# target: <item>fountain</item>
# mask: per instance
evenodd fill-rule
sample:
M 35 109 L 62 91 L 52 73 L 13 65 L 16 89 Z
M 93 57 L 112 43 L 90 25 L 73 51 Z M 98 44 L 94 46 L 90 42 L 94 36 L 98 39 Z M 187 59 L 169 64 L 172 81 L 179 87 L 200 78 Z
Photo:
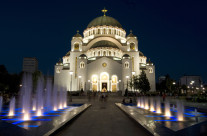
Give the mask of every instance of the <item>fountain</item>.
M 184 109 L 183 102 L 178 100 L 177 101 L 177 115 L 178 121 L 183 121 L 184 117 L 183 118 Z
M 170 104 L 168 100 L 166 98 L 165 103 L 165 116 L 166 116 L 170 117 L 171 115 L 170 108 Z
M 0 97 L 0 114 L 1 112 L 3 103 L 3 99 L 1 95 Z
M 142 95 L 141 100 L 141 108 L 144 108 L 144 97 Z
M 15 97 L 13 97 L 10 102 L 9 107 L 9 112 L 8 116 L 14 116 L 15 114 Z
M 156 99 L 156 113 L 161 113 L 161 104 L 159 95 Z
M 32 103 L 32 110 L 35 111 L 36 111 L 36 103 L 37 103 L 35 98 L 33 98 Z
M 138 97 L 137 100 L 137 107 L 140 107 L 141 103 L 140 105 L 140 97 Z
M 48 77 L 46 85 L 46 102 L 45 102 L 47 107 L 47 111 L 50 111 L 52 108 L 51 98 L 52 96 L 51 91 L 52 93 L 52 79 L 51 81 Z
M 154 105 L 154 100 L 152 96 L 150 99 L 150 111 L 154 111 L 155 110 Z
M 32 76 L 31 74 L 27 74 L 24 78 L 26 78 L 22 81 L 24 81 L 22 89 L 23 88 L 22 92 L 23 90 L 23 120 L 30 120 L 30 111 L 31 103 L 30 103 L 32 88 Z
M 37 101 L 36 112 L 37 110 L 36 115 L 38 116 L 42 116 L 43 104 L 43 97 L 44 99 L 43 94 L 43 81 L 44 83 L 43 77 L 39 77 L 38 79 L 37 88 L 37 92 L 36 90 L 37 94 L 36 97 L 37 95 Z
M 57 105 L 57 86 L 54 86 L 53 89 L 53 110 L 56 111 L 57 111 L 58 106 Z
M 144 107 L 147 111 L 149 108 L 148 97 L 145 97 L 144 99 L 145 101 L 145 105 L 144 103 L 145 106 Z

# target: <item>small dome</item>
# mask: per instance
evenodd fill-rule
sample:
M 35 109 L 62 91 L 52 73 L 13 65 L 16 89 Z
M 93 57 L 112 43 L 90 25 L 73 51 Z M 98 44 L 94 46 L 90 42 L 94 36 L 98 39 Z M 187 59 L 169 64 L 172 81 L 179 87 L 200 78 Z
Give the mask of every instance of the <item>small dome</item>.
M 124 58 L 129 57 L 130 57 L 128 54 L 124 54 L 123 57 L 126 57 Z
M 139 52 L 139 56 L 144 56 L 144 55 L 140 50 Z
M 103 40 L 103 41 L 96 42 L 95 44 L 90 47 L 92 48 L 103 47 L 107 47 L 118 48 L 118 46 L 112 42 Z
M 78 57 L 81 58 L 88 57 L 84 54 L 82 54 Z
M 77 30 L 77 33 L 72 37 L 81 37 L 83 36 L 79 34 L 79 30 Z
M 150 59 L 150 57 L 147 63 L 149 65 L 153 65 L 153 64 Z
M 88 24 L 87 28 L 99 26 L 105 26 L 103 25 L 110 26 L 115 26 L 121 28 L 122 28 L 122 25 L 115 19 L 111 17 L 107 16 L 102 16 L 98 17 L 94 19 Z
M 130 34 L 126 37 L 136 37 L 132 32 L 132 30 L 130 30 Z

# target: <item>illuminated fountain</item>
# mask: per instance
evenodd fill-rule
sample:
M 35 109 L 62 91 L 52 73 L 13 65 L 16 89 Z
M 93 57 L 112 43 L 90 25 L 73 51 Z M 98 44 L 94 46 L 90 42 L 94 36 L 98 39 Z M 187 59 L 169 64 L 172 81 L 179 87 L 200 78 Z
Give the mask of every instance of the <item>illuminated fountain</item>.
M 148 97 L 145 97 L 144 99 L 145 105 L 144 103 L 144 107 L 147 111 L 149 108 L 149 106 Z
M 165 103 L 165 116 L 169 116 L 167 117 L 171 116 L 170 108 L 170 104 L 168 100 L 166 98 Z
M 51 91 L 52 93 L 52 80 L 47 79 L 46 88 L 46 102 L 45 102 L 47 107 L 47 111 L 53 110 L 52 109 L 52 101 L 51 100 L 52 96 Z
M 9 112 L 8 116 L 14 116 L 15 114 L 15 97 L 13 97 L 10 102 L 9 107 Z
M 141 108 L 144 108 L 144 97 L 141 97 Z
M 161 106 L 160 97 L 157 97 L 156 100 L 156 113 L 161 113 Z
M 137 99 L 137 107 L 140 107 L 141 106 L 140 101 L 141 103 L 140 98 L 139 96 Z
M 154 105 L 154 100 L 152 96 L 150 99 L 150 111 L 154 111 L 155 110 Z
M 184 117 L 183 115 L 184 111 L 183 101 L 182 103 L 182 101 L 178 101 L 177 99 L 177 115 L 178 121 L 183 121 Z
M 1 112 L 3 103 L 3 99 L 1 95 L 0 97 L 0 114 Z
M 54 86 L 53 89 L 53 110 L 56 111 L 57 111 L 58 106 L 57 103 L 57 86 Z
M 43 86 L 44 88 L 43 84 L 44 82 L 43 77 L 39 77 L 37 85 L 37 91 L 36 89 L 37 95 L 36 94 L 37 98 L 37 101 L 36 112 L 37 110 L 36 115 L 38 116 L 42 116 L 43 102 L 43 97 L 44 99 L 43 94 Z
M 32 110 L 35 111 L 36 111 L 36 100 L 37 99 L 33 98 L 32 103 Z
M 23 108 L 22 106 L 23 112 L 23 120 L 30 120 L 30 113 L 31 107 L 30 109 L 31 105 L 31 101 L 30 103 L 31 98 L 32 88 L 32 75 L 30 74 L 26 74 L 28 75 L 24 76 L 23 83 L 22 82 L 23 86 L 21 91 L 23 91 Z
M 20 94 L 17 99 L 17 106 L 15 104 L 15 97 L 12 98 L 9 104 L 8 116 L 15 116 L 15 107 L 18 107 L 18 109 L 22 114 L 19 115 L 22 116 L 18 119 L 25 121 L 32 120 L 33 117 L 40 116 L 44 116 L 44 112 L 53 111 L 58 111 L 56 110 L 67 108 L 67 90 L 64 88 L 58 88 L 57 86 L 53 86 L 52 84 L 52 80 L 48 79 L 47 80 L 46 85 L 44 84 L 44 80 L 43 76 L 39 76 L 37 82 L 37 86 L 33 87 L 33 83 L 32 74 L 26 73 L 24 73 L 20 90 Z M 0 112 L 1 112 L 3 100 L 1 96 L 0 97 Z

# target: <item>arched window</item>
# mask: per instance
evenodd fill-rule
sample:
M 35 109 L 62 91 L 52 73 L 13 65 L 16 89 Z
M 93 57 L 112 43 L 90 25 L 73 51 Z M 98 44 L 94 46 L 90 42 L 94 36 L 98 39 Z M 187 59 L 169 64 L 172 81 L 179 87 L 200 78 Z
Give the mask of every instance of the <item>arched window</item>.
M 95 52 L 93 54 L 95 57 Z
M 85 63 L 84 62 L 80 62 L 80 68 L 85 68 Z
M 106 34 L 106 30 L 105 28 L 103 34 Z
M 129 61 L 125 62 L 124 66 L 125 68 L 129 68 L 129 62 L 127 62 Z
M 103 54 L 103 56 L 106 56 L 106 51 L 104 51 Z
M 57 68 L 56 71 L 56 73 L 60 73 L 60 68 Z
M 114 57 L 116 55 L 115 51 L 114 53 Z
M 100 56 L 100 51 L 98 51 L 98 56 Z
M 75 43 L 74 45 L 74 49 L 77 50 L 79 49 L 79 43 Z
M 111 56 L 111 51 L 109 51 L 109 56 Z
M 150 66 L 149 71 L 149 73 L 153 73 L 153 70 Z
M 100 34 L 100 29 L 98 29 L 98 34 Z
M 131 50 L 135 50 L 135 43 L 130 43 L 130 48 Z
M 109 34 L 111 34 L 111 29 L 109 29 Z

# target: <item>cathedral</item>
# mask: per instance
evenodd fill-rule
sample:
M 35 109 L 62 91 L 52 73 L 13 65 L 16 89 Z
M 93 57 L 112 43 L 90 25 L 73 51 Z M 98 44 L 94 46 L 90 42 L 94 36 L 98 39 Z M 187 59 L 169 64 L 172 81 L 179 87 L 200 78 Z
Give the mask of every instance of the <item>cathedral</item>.
M 144 70 L 150 83 L 151 91 L 155 91 L 155 67 L 151 61 L 138 49 L 138 37 L 133 34 L 132 31 L 126 36 L 126 32 L 118 21 L 112 17 L 106 15 L 107 10 L 105 9 L 101 11 L 103 12 L 103 16 L 98 17 L 94 19 L 89 23 L 87 27 L 83 32 L 83 36 L 78 32 L 72 37 L 71 44 L 71 50 L 66 53 L 60 61 L 56 63 L 54 73 L 54 84 L 58 86 L 66 88 L 69 91 L 78 91 L 80 90 L 87 91 L 114 92 L 120 91 L 124 92 L 126 88 L 130 89 L 128 85 L 129 79 L 135 75 L 139 75 L 142 70 Z

